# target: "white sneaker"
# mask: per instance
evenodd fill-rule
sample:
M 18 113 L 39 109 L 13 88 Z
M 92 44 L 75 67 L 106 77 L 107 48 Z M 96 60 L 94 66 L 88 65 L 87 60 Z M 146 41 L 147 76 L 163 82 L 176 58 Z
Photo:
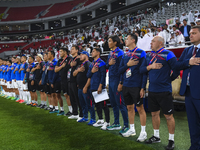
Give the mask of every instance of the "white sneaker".
M 107 127 L 110 126 L 110 123 L 104 122 L 103 126 L 100 128 L 103 130 L 107 130 Z
M 145 132 L 140 132 L 140 136 L 138 137 L 137 141 L 142 142 L 144 142 L 147 138 L 147 133 Z
M 123 138 L 124 137 L 128 137 L 137 135 L 136 134 L 136 132 L 134 130 L 130 129 L 126 132 L 124 133 L 122 133 Z
M 79 115 L 72 115 L 67 118 L 69 119 L 78 119 L 79 117 Z
M 103 120 L 99 120 L 94 124 L 92 125 L 95 127 L 99 127 L 104 125 L 104 120 L 102 119 Z
M 82 119 L 82 117 L 78 117 L 77 122 Z

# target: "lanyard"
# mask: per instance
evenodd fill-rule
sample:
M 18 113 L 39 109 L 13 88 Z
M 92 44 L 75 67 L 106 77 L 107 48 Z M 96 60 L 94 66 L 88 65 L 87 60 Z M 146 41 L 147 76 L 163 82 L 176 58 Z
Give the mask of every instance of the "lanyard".
M 112 53 L 110 58 L 109 61 L 110 61 L 112 57 L 117 58 L 115 55 L 115 54 L 119 48 L 117 47 Z
M 80 67 L 81 67 L 87 62 L 89 61 L 84 61 L 86 62 L 82 63 Z
M 139 57 L 135 55 L 135 53 L 138 48 L 136 47 L 133 52 L 131 56 L 131 60 L 133 57 L 134 56 L 136 56 L 138 59 Z
M 95 67 L 93 66 L 98 67 L 97 65 L 100 60 L 100 58 L 98 58 L 98 59 L 94 65 L 92 66 Z
M 164 49 L 163 47 L 162 49 L 160 49 L 158 53 L 156 53 L 156 55 L 150 60 L 149 65 L 150 65 L 157 55 L 158 54 L 162 52 Z
M 62 65 L 65 60 L 66 60 L 68 56 L 66 56 L 64 60 L 63 58 L 63 61 L 59 64 Z

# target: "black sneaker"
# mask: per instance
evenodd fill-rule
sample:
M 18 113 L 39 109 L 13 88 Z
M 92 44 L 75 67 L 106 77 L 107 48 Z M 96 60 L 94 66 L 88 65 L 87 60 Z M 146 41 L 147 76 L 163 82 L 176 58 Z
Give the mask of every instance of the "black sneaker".
M 160 138 L 153 136 L 144 142 L 147 144 L 157 143 L 161 142 Z
M 38 105 L 35 107 L 39 108 L 44 104 L 39 104 L 41 105 Z
M 45 105 L 41 105 L 40 108 L 41 109 L 45 109 Z
M 45 110 L 50 110 L 54 108 L 46 107 Z
M 70 111 L 65 114 L 63 115 L 66 116 L 71 116 L 72 114 Z
M 166 150 L 173 150 L 174 148 L 174 141 L 170 140 L 169 141 L 169 142 L 166 148 Z
M 55 109 L 52 109 L 48 112 L 51 113 L 59 113 L 59 110 Z

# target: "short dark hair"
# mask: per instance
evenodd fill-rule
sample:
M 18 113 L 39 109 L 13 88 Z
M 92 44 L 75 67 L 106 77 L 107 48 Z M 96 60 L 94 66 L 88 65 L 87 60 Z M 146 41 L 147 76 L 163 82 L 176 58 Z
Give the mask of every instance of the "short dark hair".
M 12 64 L 12 61 L 10 60 L 6 60 L 11 64 Z
M 187 19 L 182 20 L 185 21 L 187 22 Z
M 196 24 L 194 22 L 190 22 L 191 25 L 192 23 L 195 27 Z
M 175 26 L 174 24 L 173 27 L 177 28 L 176 24 Z
M 62 50 L 66 52 L 68 55 L 69 53 L 69 52 L 68 48 L 61 47 L 60 50 Z
M 73 47 L 77 50 L 79 50 L 79 47 L 76 45 L 72 45 L 72 47 Z
M 137 44 L 138 38 L 136 34 L 129 34 L 129 37 L 130 35 L 132 39 L 135 39 L 135 44 Z
M 27 61 L 27 57 L 24 55 L 21 56 L 24 57 Z
M 34 60 L 35 60 L 34 56 L 33 57 L 32 55 L 28 57 L 32 58 Z
M 117 35 L 113 35 L 113 36 L 108 37 L 111 38 L 113 42 L 117 42 L 116 47 L 119 47 L 120 43 L 120 40 L 118 36 Z
M 199 31 L 200 33 L 200 25 L 196 25 L 190 28 L 192 29 L 196 29 L 196 27 Z
M 15 59 L 16 59 L 16 56 L 11 57 Z
M 100 53 L 101 56 L 101 49 L 96 47 L 94 48 L 92 49 L 94 49 Z
M 50 55 L 54 55 L 52 56 L 55 57 L 55 52 L 53 51 L 48 51 L 52 54 Z

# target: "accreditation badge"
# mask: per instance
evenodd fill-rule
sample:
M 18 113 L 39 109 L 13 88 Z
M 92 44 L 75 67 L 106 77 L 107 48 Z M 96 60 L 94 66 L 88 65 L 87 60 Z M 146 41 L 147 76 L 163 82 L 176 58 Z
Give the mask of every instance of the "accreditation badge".
M 71 72 L 71 68 L 70 68 L 67 74 L 67 78 L 70 79 Z
M 129 67 L 126 71 L 126 78 L 129 78 L 131 75 L 131 69 Z

